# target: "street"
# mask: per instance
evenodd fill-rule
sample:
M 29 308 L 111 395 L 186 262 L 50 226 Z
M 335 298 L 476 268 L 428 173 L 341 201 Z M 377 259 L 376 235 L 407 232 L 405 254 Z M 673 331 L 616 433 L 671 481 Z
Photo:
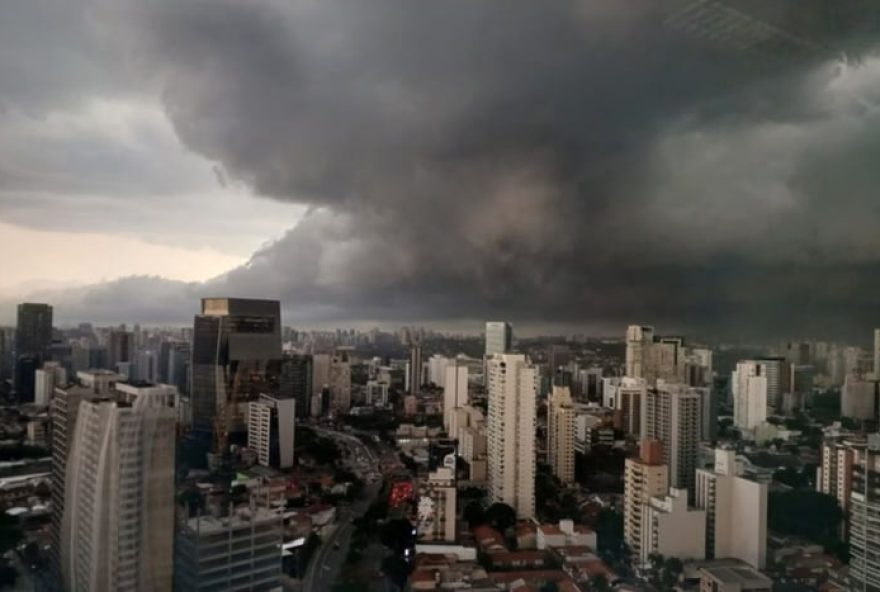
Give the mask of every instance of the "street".
M 312 558 L 303 579 L 302 588 L 303 592 L 321 592 L 329 590 L 338 579 L 348 554 L 351 537 L 354 527 L 350 522 L 354 519 L 363 516 L 374 500 L 382 487 L 381 475 L 378 465 L 378 460 L 371 450 L 357 437 L 341 432 L 317 428 L 316 432 L 323 436 L 333 438 L 340 444 L 349 449 L 351 455 L 350 462 L 350 469 L 366 483 L 361 498 L 349 506 L 340 506 L 337 510 L 337 524 L 332 534 L 327 537 Z

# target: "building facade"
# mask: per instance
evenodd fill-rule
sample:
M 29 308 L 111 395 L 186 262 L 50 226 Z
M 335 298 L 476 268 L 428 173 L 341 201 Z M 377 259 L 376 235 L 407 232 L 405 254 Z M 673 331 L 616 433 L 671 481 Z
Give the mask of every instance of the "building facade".
M 662 462 L 662 444 L 655 440 L 643 440 L 639 456 L 628 458 L 625 463 L 624 482 L 624 539 L 632 549 L 634 557 L 641 557 L 643 548 L 644 508 L 654 496 L 663 496 L 668 491 L 668 466 Z
M 256 452 L 259 465 L 283 469 L 294 467 L 295 417 L 296 400 L 292 398 L 283 398 L 262 394 L 258 401 L 249 402 L 248 419 L 248 448 Z
M 658 380 L 657 388 L 648 388 L 645 397 L 642 438 L 649 440 L 659 440 L 662 444 L 663 462 L 669 467 L 669 487 L 688 490 L 693 496 L 693 490 L 702 430 L 702 404 L 704 397 L 701 389 L 678 384 L 668 384 Z
M 506 322 L 487 322 L 485 329 L 485 354 L 487 357 L 496 354 L 502 354 L 510 352 L 512 348 L 513 333 L 512 326 Z
M 554 475 L 564 484 L 574 483 L 575 479 L 575 426 L 576 414 L 569 386 L 554 386 L 552 391 L 548 398 L 547 423 L 547 439 L 548 461 Z
M 850 589 L 854 592 L 880 592 L 880 518 L 880 451 L 880 434 L 872 434 L 868 438 L 864 453 L 854 462 L 852 476 L 852 487 L 848 527 L 850 548 Z

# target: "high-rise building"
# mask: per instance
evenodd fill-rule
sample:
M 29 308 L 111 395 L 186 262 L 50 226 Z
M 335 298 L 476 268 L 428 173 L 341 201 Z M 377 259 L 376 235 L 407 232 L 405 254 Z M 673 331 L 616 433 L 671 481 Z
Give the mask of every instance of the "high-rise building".
M 663 462 L 669 467 L 669 487 L 688 490 L 692 496 L 702 429 L 702 404 L 704 397 L 703 390 L 678 384 L 668 384 L 658 381 L 658 386 L 647 390 L 643 407 L 643 424 L 642 439 L 657 440 L 662 443 Z
M 751 430 L 766 422 L 770 400 L 767 375 L 766 377 L 764 365 L 753 361 L 746 361 L 738 363 L 731 377 L 731 390 L 734 406 L 734 426 L 744 430 Z
M 496 354 L 502 354 L 510 352 L 512 348 L 513 333 L 512 326 L 506 322 L 487 322 L 485 329 L 485 355 L 490 356 Z
M 22 303 L 17 306 L 17 324 L 15 336 L 15 369 L 14 384 L 19 402 L 32 402 L 34 398 L 34 389 L 35 371 L 41 367 L 42 363 L 50 359 L 50 350 L 52 339 L 53 308 L 49 305 L 37 303 Z
M 423 542 L 434 541 L 453 542 L 457 541 L 456 532 L 456 502 L 457 496 L 456 483 L 453 458 L 450 466 L 443 466 L 430 473 L 426 479 L 419 488 L 418 494 L 417 517 L 417 535 Z
M 427 382 L 437 387 L 441 388 L 445 388 L 446 369 L 448 365 L 453 363 L 456 361 L 439 354 L 433 354 L 427 361 L 428 373 Z
M 643 545 L 644 509 L 652 497 L 663 495 L 668 489 L 668 466 L 663 463 L 662 443 L 655 440 L 642 440 L 639 456 L 628 458 L 625 463 L 624 484 L 624 539 L 632 549 L 634 557 L 641 557 Z
M 200 514 L 191 517 L 184 513 L 178 519 L 174 549 L 174 589 L 198 592 L 245 590 L 255 592 L 267 592 L 278 590 L 282 569 L 283 516 L 276 511 L 257 505 L 253 499 L 249 506 L 231 507 L 224 512 Z
M 642 565 L 650 565 L 650 556 L 657 554 L 667 557 L 675 557 L 682 560 L 704 560 L 705 556 L 706 511 L 688 507 L 688 491 L 672 488 L 664 495 L 651 497 L 642 509 L 642 520 L 640 552 L 639 558 Z
M 313 360 L 311 355 L 294 354 L 284 358 L 281 369 L 280 388 L 282 397 L 291 397 L 296 400 L 296 416 L 300 418 L 310 417 L 310 405 L 313 394 Z
M 880 512 L 880 438 L 880 434 L 870 434 L 864 453 L 853 463 L 851 501 L 848 526 L 850 549 L 850 591 L 875 592 L 880 589 L 880 566 L 877 559 L 880 555 L 880 522 L 876 519 Z
M 874 347 L 873 370 L 875 379 L 880 380 L 880 328 L 874 330 Z
M 277 468 L 292 468 L 294 463 L 294 448 L 295 412 L 296 400 L 292 398 L 281 398 L 264 394 L 258 400 L 249 402 L 248 419 L 248 447 L 257 453 L 258 463 L 263 466 Z
M 109 335 L 108 344 L 109 363 L 112 370 L 117 371 L 120 364 L 130 364 L 134 362 L 135 349 L 134 344 L 134 337 L 133 333 L 122 330 L 112 330 Z
M 570 388 L 563 386 L 554 386 L 552 391 L 548 398 L 547 425 L 548 440 L 547 445 L 549 463 L 554 475 L 564 484 L 573 483 L 575 479 L 575 423 L 576 413 L 571 395 Z
M 696 486 L 695 507 L 707 511 L 706 552 L 708 558 L 736 558 L 746 562 L 758 569 L 763 569 L 766 563 L 768 484 L 752 480 L 741 476 L 734 451 L 717 449 L 714 470 L 700 469 L 696 471 Z
M 867 443 L 864 437 L 849 435 L 850 436 L 829 437 L 824 440 L 821 449 L 821 464 L 817 469 L 816 490 L 836 498 L 845 516 L 849 514 L 852 489 L 853 468 L 865 453 Z
M 548 347 L 548 363 L 550 374 L 553 375 L 560 369 L 566 368 L 572 359 L 571 349 L 568 345 L 562 344 L 554 344 Z
M 510 354 L 496 354 L 488 360 L 488 461 L 490 497 L 493 502 L 503 502 L 515 509 L 520 518 L 530 518 L 534 516 L 535 510 L 534 484 L 536 463 L 535 450 L 535 432 L 536 400 L 539 384 L 539 373 L 537 367 L 529 363 L 524 355 Z
M 452 360 L 445 366 L 444 391 L 444 402 L 443 417 L 444 425 L 450 437 L 454 438 L 457 436 L 450 429 L 451 416 L 455 409 L 468 405 L 468 366 L 461 364 L 456 360 Z
M 650 347 L 652 372 L 655 379 L 673 383 L 686 383 L 685 371 L 686 361 L 686 350 L 683 337 L 675 336 L 658 337 Z
M 67 467 L 61 541 L 62 573 L 65 590 L 75 591 L 148 590 L 171 590 L 173 565 L 172 546 L 174 531 L 174 469 L 176 424 L 177 414 L 174 408 L 176 390 L 170 387 L 116 383 L 114 399 L 97 399 L 81 402 L 70 455 L 78 460 Z
M 639 439 L 642 431 L 642 422 L 641 411 L 647 388 L 646 382 L 643 378 L 619 377 L 603 379 L 603 406 L 615 410 L 615 427 Z
M 331 359 L 329 368 L 330 404 L 330 409 L 334 415 L 343 415 L 349 412 L 351 405 L 351 362 L 349 352 L 343 348 L 339 348 L 336 353 Z
M 192 390 L 191 394 L 193 430 L 197 433 L 213 435 L 219 444 L 229 437 L 230 432 L 243 430 L 242 406 L 262 393 L 273 394 L 277 393 L 277 381 L 282 358 L 280 305 L 279 301 L 223 298 L 204 298 L 202 302 L 202 312 L 194 318 L 192 358 Z
M 877 421 L 880 410 L 880 381 L 866 378 L 856 374 L 848 374 L 841 389 L 841 417 L 860 420 Z
M 44 362 L 41 369 L 35 371 L 34 404 L 41 406 L 48 406 L 56 386 L 63 387 L 67 385 L 67 371 L 59 362 Z
M 650 370 L 652 356 L 651 352 L 654 336 L 654 328 L 650 326 L 644 326 L 632 325 L 627 328 L 626 343 L 625 376 L 635 378 L 642 378 L 652 382 L 655 378 Z
M 415 343 L 410 346 L 409 357 L 407 368 L 407 383 L 406 388 L 409 393 L 417 396 L 421 391 L 423 369 L 422 350 L 420 343 Z

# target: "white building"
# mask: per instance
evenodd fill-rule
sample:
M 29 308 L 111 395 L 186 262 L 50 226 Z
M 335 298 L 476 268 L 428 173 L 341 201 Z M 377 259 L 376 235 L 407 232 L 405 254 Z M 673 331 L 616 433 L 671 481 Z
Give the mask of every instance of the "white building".
M 768 415 L 769 400 L 768 381 L 767 376 L 763 374 L 764 368 L 761 364 L 753 361 L 746 361 L 737 363 L 737 369 L 733 371 L 731 378 L 731 390 L 734 406 L 734 426 L 744 430 L 752 430 L 766 422 Z
M 58 362 L 45 362 L 41 369 L 35 370 L 34 404 L 41 406 L 48 406 L 52 395 L 56 387 L 64 387 L 67 383 L 67 373 L 64 367 Z
M 511 351 L 513 335 L 512 326 L 506 322 L 487 322 L 485 329 L 485 354 L 487 357 L 495 354 L 503 354 Z
M 877 559 L 880 554 L 880 522 L 876 519 L 880 512 L 880 494 L 876 485 L 880 479 L 880 434 L 872 434 L 868 436 L 866 448 L 853 465 L 851 502 L 848 526 L 850 549 L 850 577 L 851 589 L 857 591 L 867 591 L 880 590 L 880 569 Z
M 656 379 L 653 372 L 650 368 L 652 359 L 651 349 L 653 344 L 654 328 L 649 326 L 630 325 L 627 330 L 626 342 L 625 375 L 632 378 L 642 378 L 651 382 Z
M 417 509 L 417 531 L 419 538 L 423 541 L 433 541 L 456 542 L 456 505 L 457 493 L 454 469 L 448 466 L 444 466 L 429 474 L 427 479 L 419 489 L 419 499 Z M 452 463 L 454 468 L 454 457 Z
M 65 590 L 73 591 L 150 590 L 172 590 L 172 543 L 174 532 L 174 468 L 177 413 L 173 407 L 174 397 L 158 389 L 140 389 L 133 386 L 116 384 L 116 400 L 99 399 L 81 402 L 70 456 L 78 461 L 67 466 L 64 512 L 61 535 L 61 567 Z
M 488 360 L 488 461 L 490 497 L 493 502 L 503 502 L 514 508 L 521 519 L 534 517 L 535 505 L 534 486 L 536 462 L 535 451 L 535 430 L 536 400 L 539 382 L 538 368 L 528 362 L 524 355 L 508 354 L 498 354 Z
M 620 428 L 626 433 L 639 438 L 642 431 L 642 408 L 647 389 L 647 382 L 641 378 L 621 377 L 623 378 L 609 378 L 603 379 L 603 406 L 619 411 Z
M 259 464 L 266 467 L 283 468 L 292 468 L 294 463 L 295 420 L 295 398 L 279 398 L 265 394 L 261 394 L 258 401 L 251 401 L 248 405 L 248 448 L 256 452 Z
M 554 386 L 552 392 L 548 398 L 547 427 L 547 441 L 548 460 L 554 475 L 564 484 L 572 483 L 575 479 L 575 424 L 576 414 L 571 395 L 570 388 L 566 386 Z
M 742 477 L 734 451 L 718 449 L 716 453 L 714 470 L 701 469 L 697 470 L 695 506 L 707 511 L 706 552 L 708 558 L 737 558 L 758 569 L 764 569 L 766 562 L 768 484 Z
M 625 463 L 624 484 L 624 539 L 631 548 L 635 557 L 641 557 L 644 521 L 644 510 L 652 497 L 663 495 L 668 489 L 668 466 L 662 463 L 662 444 L 655 440 L 646 440 L 642 442 L 639 457 L 628 458 Z
M 454 361 L 439 354 L 433 354 L 428 360 L 428 378 L 427 382 L 441 388 L 445 387 L 446 371 L 446 367 Z
M 536 530 L 536 545 L 539 550 L 569 546 L 588 547 L 594 550 L 597 548 L 597 535 L 591 528 L 581 525 L 575 525 L 573 521 L 569 519 L 559 520 L 558 525 L 546 524 L 539 525 Z
M 445 366 L 443 411 L 443 415 L 444 427 L 451 438 L 456 437 L 456 432 L 451 429 L 451 417 L 455 409 L 463 407 L 468 404 L 468 368 L 463 364 L 459 364 L 456 360 L 452 360 Z
M 386 407 L 388 404 L 389 388 L 389 383 L 379 380 L 369 380 L 366 385 L 365 404 L 369 406 L 382 407 Z
M 688 508 L 688 490 L 671 488 L 667 495 L 651 497 L 642 510 L 642 520 L 640 552 L 640 561 L 643 565 L 648 564 L 650 555 L 659 554 L 665 557 L 675 557 L 682 560 L 701 560 L 705 558 L 706 511 Z

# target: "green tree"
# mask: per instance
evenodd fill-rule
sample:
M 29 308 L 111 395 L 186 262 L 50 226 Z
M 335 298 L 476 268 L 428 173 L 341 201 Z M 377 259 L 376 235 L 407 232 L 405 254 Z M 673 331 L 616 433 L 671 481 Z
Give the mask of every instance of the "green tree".
M 769 526 L 772 530 L 781 534 L 800 536 L 816 542 L 821 542 L 834 537 L 844 515 L 835 497 L 812 490 L 804 489 L 770 493 L 768 513 Z
M 590 579 L 590 589 L 594 592 L 607 592 L 611 590 L 611 588 L 607 578 L 605 575 L 600 573 Z
M 510 528 L 514 526 L 517 518 L 515 510 L 510 505 L 498 502 L 491 505 L 486 511 L 485 518 L 487 523 L 496 530 L 502 533 L 506 532 Z
M 463 512 L 463 516 L 471 528 L 486 523 L 486 514 L 480 502 L 478 501 L 472 501 L 466 505 Z

